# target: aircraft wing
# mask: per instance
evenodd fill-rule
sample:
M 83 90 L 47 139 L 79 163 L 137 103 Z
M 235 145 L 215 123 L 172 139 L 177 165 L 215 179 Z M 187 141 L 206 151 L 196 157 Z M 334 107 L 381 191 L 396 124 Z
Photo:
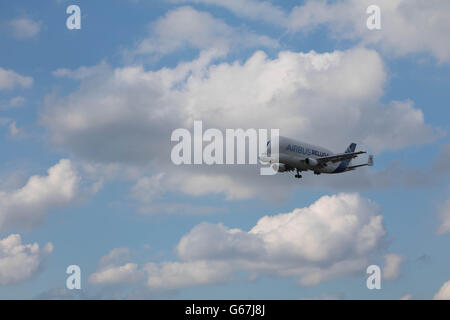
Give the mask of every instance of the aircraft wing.
M 371 166 L 371 164 L 367 163 L 363 163 L 365 164 L 356 165 L 347 167 L 345 170 L 345 171 L 349 171 L 354 170 L 357 168 L 365 166 Z
M 342 162 L 340 161 L 356 158 L 359 154 L 363 154 L 367 152 L 364 151 L 360 151 L 356 152 L 351 152 L 347 153 L 335 154 L 330 156 L 315 158 L 315 160 L 317 160 L 320 165 L 324 165 L 328 162 L 336 163 L 337 162 Z

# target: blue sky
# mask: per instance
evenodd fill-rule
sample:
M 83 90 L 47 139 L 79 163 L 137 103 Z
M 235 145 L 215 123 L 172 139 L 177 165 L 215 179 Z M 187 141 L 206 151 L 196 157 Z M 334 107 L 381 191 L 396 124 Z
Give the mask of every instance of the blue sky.
M 381 11 L 381 30 L 367 30 L 365 10 L 371 1 L 264 1 L 249 0 L 61 1 L 38 3 L 31 1 L 7 1 L 0 4 L 0 134 L 2 153 L 0 176 L 0 298 L 206 298 L 279 299 L 330 298 L 351 299 L 450 298 L 450 257 L 447 249 L 450 238 L 449 159 L 450 45 L 447 40 L 450 23 L 444 14 L 450 10 L 447 1 L 377 1 Z M 283 134 L 342 152 L 352 140 L 361 148 L 375 154 L 375 166 L 336 176 L 305 174 L 300 182 L 289 174 L 261 177 L 256 166 L 174 166 L 170 159 L 170 133 L 177 128 L 192 128 L 192 120 L 202 120 L 206 128 L 279 128 Z M 78 264 L 82 272 L 82 291 L 65 290 L 67 265 Z M 381 291 L 366 289 L 366 267 L 372 264 L 380 265 L 383 274 Z M 77 3 L 81 11 L 81 30 L 66 29 L 66 7 Z

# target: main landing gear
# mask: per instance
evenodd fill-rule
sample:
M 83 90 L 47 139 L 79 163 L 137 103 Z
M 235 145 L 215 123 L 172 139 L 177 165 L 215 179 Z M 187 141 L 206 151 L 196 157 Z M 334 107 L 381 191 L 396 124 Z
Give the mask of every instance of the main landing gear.
M 302 174 L 301 176 L 300 173 L 301 171 L 298 169 L 296 169 L 296 173 L 295 178 L 302 178 Z

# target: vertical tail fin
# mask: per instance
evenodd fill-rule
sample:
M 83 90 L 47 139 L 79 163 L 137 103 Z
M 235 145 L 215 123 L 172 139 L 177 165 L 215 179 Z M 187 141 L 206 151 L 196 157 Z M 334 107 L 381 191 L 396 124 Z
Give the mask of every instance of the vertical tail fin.
M 335 173 L 343 172 L 347 170 L 346 169 L 350 164 L 352 159 L 345 159 L 347 160 L 342 160 L 334 172 Z M 351 143 L 346 150 L 345 153 L 350 153 L 355 151 L 356 147 L 356 143 Z
M 345 153 L 349 153 L 354 152 L 356 147 L 356 143 L 351 143 L 346 150 Z

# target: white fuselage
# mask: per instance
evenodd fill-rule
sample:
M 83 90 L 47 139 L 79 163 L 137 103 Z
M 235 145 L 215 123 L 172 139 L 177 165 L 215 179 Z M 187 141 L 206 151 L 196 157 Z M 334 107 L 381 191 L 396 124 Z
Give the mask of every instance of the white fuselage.
M 317 167 L 312 165 L 308 165 L 305 161 L 307 159 L 314 159 L 333 155 L 333 152 L 327 149 L 285 137 L 279 136 L 279 162 L 292 168 L 302 171 L 312 170 L 317 173 L 336 173 L 340 172 L 340 166 L 343 167 L 342 162 L 333 163 L 329 163 L 324 167 Z M 276 157 L 276 155 L 271 153 L 271 143 L 269 140 L 267 150 L 267 154 L 272 157 Z

